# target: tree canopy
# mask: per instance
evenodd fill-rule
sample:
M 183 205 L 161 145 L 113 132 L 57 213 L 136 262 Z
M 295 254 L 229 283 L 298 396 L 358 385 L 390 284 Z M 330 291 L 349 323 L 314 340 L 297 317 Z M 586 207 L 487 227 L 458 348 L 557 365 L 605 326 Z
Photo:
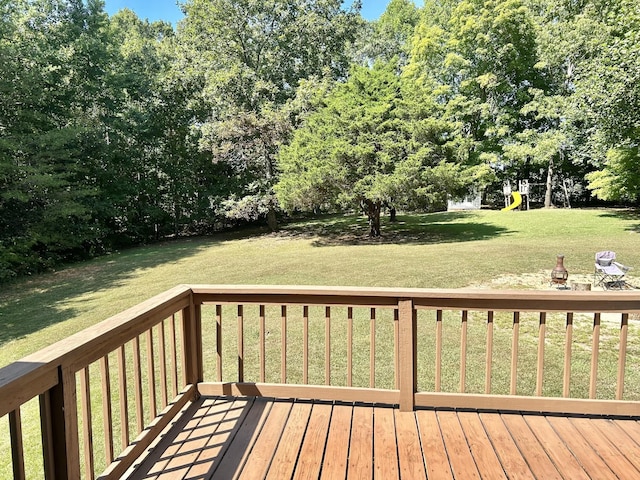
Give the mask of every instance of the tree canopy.
M 640 201 L 640 8 L 635 0 L 426 0 L 420 8 L 410 0 L 391 0 L 379 19 L 367 22 L 359 15 L 360 1 L 345 9 L 340 0 L 186 0 L 182 6 L 186 17 L 177 25 L 143 20 L 127 9 L 109 17 L 101 0 L 0 0 L 0 281 L 50 268 L 56 264 L 158 239 L 214 231 L 245 222 L 269 220 L 273 229 L 281 212 L 356 209 L 369 215 L 372 236 L 380 234 L 380 212 L 385 209 L 422 210 L 442 209 L 447 198 L 478 190 L 489 203 L 504 181 L 529 178 L 547 207 L 564 200 L 585 204 L 606 201 L 637 205 Z

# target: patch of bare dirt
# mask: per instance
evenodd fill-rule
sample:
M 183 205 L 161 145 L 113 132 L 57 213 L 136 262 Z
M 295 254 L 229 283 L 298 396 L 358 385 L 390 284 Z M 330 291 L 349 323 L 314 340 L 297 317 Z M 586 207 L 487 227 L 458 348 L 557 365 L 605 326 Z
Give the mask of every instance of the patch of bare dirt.
M 513 289 L 520 290 L 546 290 L 565 289 L 569 290 L 573 288 L 573 284 L 590 284 L 592 290 L 603 290 L 603 287 L 594 287 L 592 283 L 593 279 L 593 275 L 570 274 L 567 282 L 566 287 L 558 287 L 550 282 L 551 274 L 551 270 L 543 270 L 536 273 L 525 273 L 517 275 L 512 274 L 502 275 L 493 279 L 488 283 L 473 284 L 468 287 L 473 288 L 479 288 L 509 290 Z

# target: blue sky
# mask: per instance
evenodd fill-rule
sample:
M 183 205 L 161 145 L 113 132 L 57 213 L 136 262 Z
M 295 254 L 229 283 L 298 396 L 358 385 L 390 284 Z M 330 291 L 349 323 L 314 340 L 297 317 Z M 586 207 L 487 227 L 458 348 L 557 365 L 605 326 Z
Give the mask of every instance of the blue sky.
M 148 18 L 150 21 L 163 20 L 173 23 L 174 27 L 183 16 L 178 5 L 178 0 L 105 0 L 105 9 L 108 14 L 112 15 L 124 8 L 128 8 L 136 13 L 142 19 Z M 390 0 L 363 0 L 362 15 L 365 19 L 372 20 L 377 19 L 384 11 Z M 351 1 L 347 0 L 345 3 L 350 6 Z M 423 4 L 421 0 L 415 2 L 420 5 Z

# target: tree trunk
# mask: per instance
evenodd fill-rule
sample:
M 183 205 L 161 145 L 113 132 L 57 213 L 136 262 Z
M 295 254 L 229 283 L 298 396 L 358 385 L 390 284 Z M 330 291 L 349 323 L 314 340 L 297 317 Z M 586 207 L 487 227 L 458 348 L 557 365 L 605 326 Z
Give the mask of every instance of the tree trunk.
M 552 201 L 552 190 L 553 168 L 554 168 L 553 164 L 553 160 L 550 160 L 549 162 L 547 178 L 546 184 L 545 199 L 544 208 L 550 208 L 553 206 Z
M 395 208 L 394 207 L 390 207 L 389 212 L 390 210 L 390 222 L 396 222 L 397 220 L 397 213 Z
M 273 207 L 269 207 L 269 208 L 267 215 L 267 219 L 268 227 L 272 233 L 278 231 L 278 224 L 275 210 Z
M 370 229 L 369 234 L 370 237 L 380 237 L 380 224 L 381 202 L 375 202 L 368 200 L 366 200 L 368 220 Z

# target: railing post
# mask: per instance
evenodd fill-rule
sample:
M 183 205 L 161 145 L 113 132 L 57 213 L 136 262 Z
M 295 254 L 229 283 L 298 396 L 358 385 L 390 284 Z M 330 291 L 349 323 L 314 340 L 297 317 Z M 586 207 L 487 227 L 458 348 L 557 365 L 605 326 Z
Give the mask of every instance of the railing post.
M 183 351 L 185 378 L 185 383 L 195 385 L 203 381 L 203 365 L 202 342 L 201 313 L 201 304 L 193 304 L 193 297 L 189 306 L 183 309 L 182 315 L 183 321 Z
M 61 367 L 59 371 L 59 382 L 50 390 L 40 396 L 40 407 L 45 479 L 50 480 L 76 479 L 80 478 L 80 462 L 78 428 L 75 373 Z
M 415 394 L 417 387 L 417 379 L 416 374 L 417 368 L 417 354 L 416 315 L 412 299 L 399 299 L 398 303 L 399 325 L 398 345 L 399 355 L 399 365 L 400 411 L 413 411 L 415 404 Z

